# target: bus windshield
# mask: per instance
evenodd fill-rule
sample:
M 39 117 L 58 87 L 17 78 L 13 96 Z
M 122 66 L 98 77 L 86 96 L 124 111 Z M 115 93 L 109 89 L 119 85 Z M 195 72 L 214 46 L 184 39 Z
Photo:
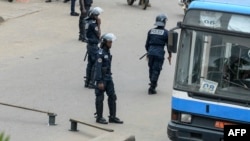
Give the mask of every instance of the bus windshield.
M 206 32 L 199 30 L 200 31 L 185 28 L 182 31 L 177 62 L 174 86 L 175 88 L 180 90 L 211 95 L 227 97 L 235 99 L 248 100 L 250 99 L 250 42 L 249 38 L 238 37 L 231 35 L 220 34 L 216 34 L 212 32 Z M 203 86 L 204 81 L 214 84 L 213 87 L 209 87 L 210 91 L 204 91 Z

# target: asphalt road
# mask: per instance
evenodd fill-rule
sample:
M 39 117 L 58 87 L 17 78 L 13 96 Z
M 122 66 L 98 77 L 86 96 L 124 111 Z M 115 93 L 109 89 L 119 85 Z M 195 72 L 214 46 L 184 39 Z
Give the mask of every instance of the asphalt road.
M 138 0 L 132 6 L 128 6 L 126 0 L 110 0 L 100 1 L 94 0 L 93 7 L 98 6 L 104 9 L 104 13 L 101 14 L 102 24 L 101 23 L 102 33 L 112 32 L 117 36 L 117 40 L 113 44 L 111 51 L 113 55 L 113 60 L 112 69 L 116 92 L 118 97 L 117 104 L 117 116 L 124 121 L 123 125 L 112 124 L 102 125 L 95 123 L 94 115 L 95 109 L 94 104 L 95 98 L 93 89 L 87 89 L 83 87 L 83 77 L 85 73 L 86 64 L 83 60 L 86 49 L 86 44 L 78 41 L 78 26 L 79 18 L 70 16 L 70 4 L 59 1 L 54 1 L 51 3 L 46 3 L 42 0 L 31 1 L 26 3 L 18 2 L 10 3 L 4 0 L 0 0 L 0 15 L 6 20 L 0 24 L 0 102 L 42 110 L 56 113 L 56 126 L 48 126 L 48 117 L 46 114 L 19 109 L 2 105 L 0 105 L 0 131 L 10 136 L 10 141 L 87 141 L 108 134 L 105 131 L 82 125 L 78 125 L 79 132 L 73 132 L 69 131 L 70 125 L 69 118 L 75 118 L 94 125 L 114 129 L 114 134 L 128 134 L 135 135 L 136 141 L 169 141 L 166 133 L 167 123 L 170 118 L 170 104 L 173 78 L 176 54 L 173 54 L 172 63 L 170 66 L 166 60 L 162 72 L 160 76 L 157 95 L 147 95 L 148 81 L 148 69 L 146 59 L 139 60 L 139 57 L 145 53 L 144 47 L 146 38 L 147 31 L 151 28 L 153 28 L 156 15 L 163 13 L 167 14 L 168 18 L 167 29 L 175 27 L 177 22 L 182 20 L 183 16 L 183 12 L 179 5 L 177 0 L 165 0 L 151 1 L 152 6 L 145 10 L 138 6 Z M 106 96 L 104 106 L 104 117 L 108 118 L 108 109 Z M 77 1 L 76 10 L 79 13 L 79 6 Z

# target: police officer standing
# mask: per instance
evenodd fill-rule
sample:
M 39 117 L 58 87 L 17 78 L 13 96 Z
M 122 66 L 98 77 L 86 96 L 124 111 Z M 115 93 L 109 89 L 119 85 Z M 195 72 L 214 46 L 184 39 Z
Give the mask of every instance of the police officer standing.
M 164 56 L 165 54 L 164 47 L 168 45 L 168 30 L 165 29 L 165 25 L 167 21 L 167 17 L 163 14 L 159 14 L 156 18 L 156 21 L 154 25 L 156 25 L 156 27 L 149 30 L 148 33 L 145 47 L 147 52 L 148 62 L 149 72 L 150 86 L 148 90 L 148 94 L 154 94 L 158 93 L 156 91 L 157 83 L 164 61 Z M 169 54 L 168 58 L 170 65 L 171 63 L 171 53 L 168 49 L 168 54 Z
M 92 8 L 89 12 L 89 16 L 86 19 L 86 35 L 87 49 L 88 61 L 86 70 L 86 74 L 85 87 L 92 88 L 94 88 L 93 72 L 94 66 L 96 60 L 96 56 L 98 49 L 98 43 L 100 42 L 100 38 L 101 32 L 100 27 L 101 21 L 99 17 L 98 17 L 103 10 L 99 7 L 94 7 L 96 8 Z
M 88 15 L 90 9 L 93 2 L 93 0 L 79 0 L 81 15 L 80 13 L 79 24 L 79 39 L 80 41 L 84 41 L 85 42 L 86 35 L 85 30 L 85 19 Z
M 115 35 L 111 33 L 107 33 L 107 34 L 102 35 L 100 48 L 97 55 L 97 58 L 95 70 L 95 78 L 97 87 L 95 88 L 96 102 L 95 100 L 96 110 L 96 121 L 97 123 L 106 124 L 108 123 L 104 117 L 103 119 L 103 109 L 104 93 L 105 91 L 108 97 L 109 117 L 109 122 L 112 123 L 117 123 L 121 124 L 124 122 L 120 120 L 120 119 L 116 117 L 116 101 L 117 97 L 114 89 L 114 85 L 112 77 L 111 68 L 111 64 L 112 56 L 110 53 L 110 49 L 112 45 L 112 42 L 116 39 Z

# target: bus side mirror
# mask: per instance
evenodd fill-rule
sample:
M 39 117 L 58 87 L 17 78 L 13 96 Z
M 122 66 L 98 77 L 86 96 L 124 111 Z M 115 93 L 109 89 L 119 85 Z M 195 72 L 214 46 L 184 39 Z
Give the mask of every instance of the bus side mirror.
M 176 53 L 177 51 L 177 45 L 178 37 L 178 33 L 173 31 L 169 31 L 168 34 L 168 50 L 173 53 Z

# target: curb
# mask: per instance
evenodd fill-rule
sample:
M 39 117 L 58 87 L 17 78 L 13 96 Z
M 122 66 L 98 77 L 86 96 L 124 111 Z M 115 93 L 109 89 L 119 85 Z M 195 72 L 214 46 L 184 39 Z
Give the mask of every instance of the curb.
M 123 134 L 107 133 L 101 136 L 99 136 L 89 141 L 135 141 L 135 136 L 133 135 Z

